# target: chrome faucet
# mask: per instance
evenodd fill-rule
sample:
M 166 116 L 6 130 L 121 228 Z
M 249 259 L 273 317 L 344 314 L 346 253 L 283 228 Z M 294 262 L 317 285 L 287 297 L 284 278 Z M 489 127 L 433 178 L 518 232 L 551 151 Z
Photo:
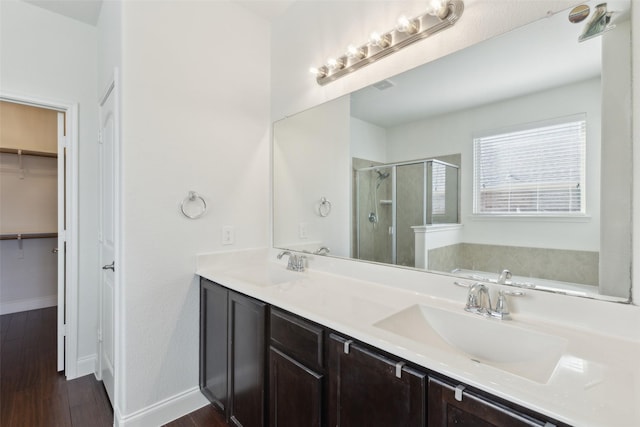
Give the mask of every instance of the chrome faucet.
M 488 287 L 480 282 L 477 282 L 469 286 L 469 288 L 465 310 L 472 313 L 504 320 L 510 319 L 510 315 L 506 295 L 523 296 L 525 292 L 515 291 L 508 291 L 500 290 L 496 303 L 495 308 L 492 307 Z
M 315 251 L 313 253 L 317 255 L 326 255 L 330 253 L 330 249 L 328 247 L 324 246 L 321 247 Z
M 487 286 L 478 282 L 470 286 L 469 289 L 465 310 L 473 313 L 482 314 L 490 314 L 491 310 L 492 310 L 489 292 Z
M 305 255 L 301 255 L 293 254 L 289 251 L 282 251 L 277 255 L 277 259 L 282 259 L 283 256 L 288 255 L 288 260 L 287 269 L 292 271 L 303 272 L 305 271 L 306 257 Z
M 512 274 L 509 270 L 505 269 L 500 273 L 498 280 L 497 279 L 497 284 L 502 285 L 506 284 L 508 280 L 510 280 L 512 278 Z

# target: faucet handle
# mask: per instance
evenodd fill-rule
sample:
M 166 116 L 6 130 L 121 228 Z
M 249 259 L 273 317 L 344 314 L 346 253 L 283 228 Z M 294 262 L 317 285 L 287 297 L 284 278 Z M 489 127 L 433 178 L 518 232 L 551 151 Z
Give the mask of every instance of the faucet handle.
M 290 254 L 288 259 L 288 263 L 287 268 L 289 270 L 295 271 L 298 261 L 298 256 L 295 254 Z
M 502 289 L 499 293 L 494 312 L 496 317 L 503 319 L 507 318 L 510 314 L 505 293 Z
M 305 271 L 307 257 L 304 255 L 300 255 L 297 257 L 296 270 L 297 271 L 301 272 Z

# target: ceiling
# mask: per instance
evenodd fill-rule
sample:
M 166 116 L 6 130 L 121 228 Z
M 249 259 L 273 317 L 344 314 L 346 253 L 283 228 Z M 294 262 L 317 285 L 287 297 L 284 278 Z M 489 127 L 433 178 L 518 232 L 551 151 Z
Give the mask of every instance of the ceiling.
M 85 23 L 93 26 L 97 25 L 98 20 L 102 6 L 103 0 L 21 0 L 27 3 L 46 9 L 50 11 Z M 253 13 L 269 21 L 271 21 L 281 15 L 295 0 L 232 0 L 244 7 Z

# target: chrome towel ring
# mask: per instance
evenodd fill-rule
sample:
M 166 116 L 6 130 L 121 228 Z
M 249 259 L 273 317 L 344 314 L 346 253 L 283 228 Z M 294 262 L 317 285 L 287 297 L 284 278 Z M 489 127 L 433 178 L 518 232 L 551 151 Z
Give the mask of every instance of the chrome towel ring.
M 327 217 L 330 213 L 332 208 L 332 204 L 331 203 L 325 196 L 321 197 L 320 201 L 318 205 L 318 212 L 321 217 Z
M 181 206 L 181 211 L 187 218 L 194 219 L 200 218 L 205 213 L 207 209 L 207 205 L 205 199 L 200 195 L 194 191 L 189 191 L 188 196 L 182 201 Z M 199 210 L 194 210 L 188 207 L 195 204 L 201 205 Z

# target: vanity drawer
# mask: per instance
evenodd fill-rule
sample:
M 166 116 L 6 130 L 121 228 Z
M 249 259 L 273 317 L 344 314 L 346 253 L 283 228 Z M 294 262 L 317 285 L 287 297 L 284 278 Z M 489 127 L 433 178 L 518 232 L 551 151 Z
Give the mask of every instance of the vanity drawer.
M 320 327 L 296 316 L 277 309 L 275 307 L 271 309 L 270 324 L 270 330 L 271 344 L 282 351 L 308 367 L 317 370 L 322 370 L 324 365 L 323 350 L 323 329 Z

